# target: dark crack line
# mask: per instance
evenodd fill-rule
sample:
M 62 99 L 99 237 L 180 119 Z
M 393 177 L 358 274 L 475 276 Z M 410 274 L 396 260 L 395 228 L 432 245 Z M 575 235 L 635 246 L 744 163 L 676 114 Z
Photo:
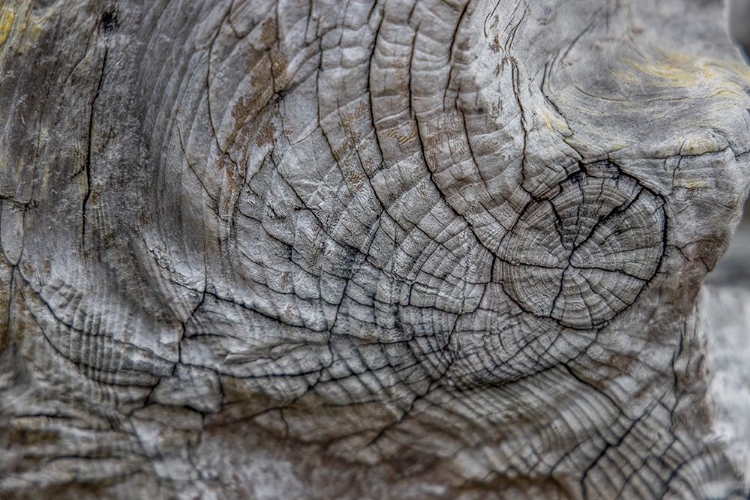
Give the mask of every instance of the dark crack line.
M 87 207 L 92 191 L 92 147 L 94 127 L 94 118 L 96 103 L 100 95 L 104 79 L 109 48 L 105 46 L 101 67 L 100 74 L 94 96 L 91 103 L 88 123 L 87 146 L 87 155 L 85 167 L 86 177 L 86 191 L 82 203 L 82 213 L 81 244 L 82 248 L 85 252 L 85 247 L 87 228 Z

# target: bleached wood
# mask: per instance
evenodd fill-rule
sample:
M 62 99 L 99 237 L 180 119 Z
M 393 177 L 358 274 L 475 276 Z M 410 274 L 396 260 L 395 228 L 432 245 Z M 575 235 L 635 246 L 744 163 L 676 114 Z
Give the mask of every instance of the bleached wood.
M 466 498 L 746 498 L 749 434 L 740 421 L 746 368 L 723 345 L 745 346 L 746 322 L 720 291 L 698 294 L 703 280 L 727 246 L 750 182 L 750 73 L 727 36 L 722 2 L 710 0 L 376 1 L 158 0 L 0 1 L 0 199 L 0 326 L 0 498 Z

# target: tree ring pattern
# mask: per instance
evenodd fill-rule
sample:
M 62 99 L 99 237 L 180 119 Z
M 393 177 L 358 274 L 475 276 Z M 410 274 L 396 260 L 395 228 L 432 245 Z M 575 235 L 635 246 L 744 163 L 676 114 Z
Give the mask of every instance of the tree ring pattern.
M 513 300 L 526 311 L 540 317 L 550 317 L 567 327 L 585 329 L 600 327 L 636 301 L 639 295 L 658 270 L 664 251 L 666 220 L 663 199 L 639 184 L 636 179 L 622 174 L 612 177 L 598 177 L 578 172 L 527 205 L 509 233 L 504 237 L 499 254 L 503 287 Z

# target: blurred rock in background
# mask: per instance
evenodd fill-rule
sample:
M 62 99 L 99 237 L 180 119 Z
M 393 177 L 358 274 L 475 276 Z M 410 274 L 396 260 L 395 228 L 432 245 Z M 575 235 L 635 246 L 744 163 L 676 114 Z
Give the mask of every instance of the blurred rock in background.
M 728 13 L 729 15 L 730 33 L 740 47 L 744 50 L 746 59 L 750 51 L 750 0 L 730 0 Z
M 732 285 L 750 288 L 750 201 L 745 201 L 743 217 L 726 253 L 721 259 L 716 267 L 706 278 L 706 282 L 710 284 Z M 750 0 L 729 0 L 728 19 L 731 34 L 746 59 L 750 64 Z

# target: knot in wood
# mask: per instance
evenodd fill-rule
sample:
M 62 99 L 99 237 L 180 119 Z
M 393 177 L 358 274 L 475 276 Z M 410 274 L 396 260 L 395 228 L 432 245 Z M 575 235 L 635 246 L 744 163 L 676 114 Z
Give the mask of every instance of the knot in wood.
M 579 172 L 548 191 L 543 197 L 529 203 L 502 242 L 500 255 L 503 286 L 512 299 L 526 311 L 540 317 L 551 317 L 564 326 L 580 329 L 598 328 L 635 302 L 641 292 L 656 273 L 664 253 L 666 218 L 661 197 L 644 188 L 636 179 L 622 174 L 601 177 Z

